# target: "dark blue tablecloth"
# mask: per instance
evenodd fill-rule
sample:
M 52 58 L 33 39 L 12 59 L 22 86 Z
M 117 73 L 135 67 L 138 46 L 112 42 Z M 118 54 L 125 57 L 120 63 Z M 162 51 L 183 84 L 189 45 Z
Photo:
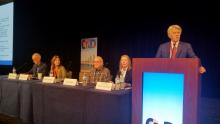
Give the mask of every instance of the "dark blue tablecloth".
M 33 122 L 33 117 L 32 96 L 32 86 L 30 86 L 34 83 L 39 82 L 38 80 L 30 80 L 26 81 L 12 80 L 7 79 L 7 76 L 0 76 L 0 113 L 14 117 L 17 117 L 21 119 L 26 123 L 28 124 L 32 124 Z
M 110 91 L 112 92 L 106 91 L 95 90 L 94 88 L 77 86 L 75 87 L 59 85 L 60 84 L 47 84 L 37 83 L 32 85 L 33 87 L 33 93 L 34 123 L 37 124 L 131 124 L 131 90 Z
M 37 80 L 22 81 L 16 80 L 11 80 L 7 79 L 7 76 L 0 76 L 0 113 L 11 116 L 21 118 L 25 123 L 30 124 L 34 123 L 35 124 L 130 124 L 131 120 L 131 90 L 110 91 L 112 92 L 106 91 L 96 90 L 90 87 L 84 87 L 78 86 L 74 87 L 68 86 L 64 86 L 60 84 L 43 84 Z

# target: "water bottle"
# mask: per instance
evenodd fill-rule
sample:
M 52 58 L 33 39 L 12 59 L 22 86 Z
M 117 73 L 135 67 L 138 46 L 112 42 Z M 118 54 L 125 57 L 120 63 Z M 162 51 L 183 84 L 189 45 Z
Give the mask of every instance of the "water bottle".
M 115 81 L 115 90 L 119 90 L 120 88 L 120 80 L 119 76 L 116 76 Z
M 120 83 L 120 79 L 117 75 L 115 79 L 115 84 Z
M 53 71 L 51 69 L 49 76 L 52 77 L 53 77 Z
M 13 66 L 12 73 L 16 73 L 16 68 L 14 67 Z
M 85 73 L 84 73 L 82 78 L 83 82 L 83 86 L 86 86 L 87 85 L 87 81 L 88 79 Z

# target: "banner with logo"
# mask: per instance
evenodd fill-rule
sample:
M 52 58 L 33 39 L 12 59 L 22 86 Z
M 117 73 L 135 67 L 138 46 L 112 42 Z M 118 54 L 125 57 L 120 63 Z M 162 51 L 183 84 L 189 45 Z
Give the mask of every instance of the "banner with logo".
M 92 69 L 93 65 L 93 60 L 97 55 L 97 38 L 83 38 L 85 39 L 81 39 L 81 72 L 88 72 Z

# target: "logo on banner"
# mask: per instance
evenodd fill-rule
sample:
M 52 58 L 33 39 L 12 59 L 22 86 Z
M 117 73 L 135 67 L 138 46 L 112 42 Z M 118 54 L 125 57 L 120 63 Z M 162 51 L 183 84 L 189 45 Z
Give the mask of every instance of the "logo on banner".
M 82 39 L 81 43 L 82 49 L 92 48 L 96 48 L 97 44 L 97 39 L 95 38 L 89 38 L 87 39 Z
M 159 124 L 161 123 L 157 123 L 159 122 L 157 120 L 152 118 L 148 118 L 146 121 L 146 124 Z M 173 124 L 170 122 L 164 122 L 164 124 Z

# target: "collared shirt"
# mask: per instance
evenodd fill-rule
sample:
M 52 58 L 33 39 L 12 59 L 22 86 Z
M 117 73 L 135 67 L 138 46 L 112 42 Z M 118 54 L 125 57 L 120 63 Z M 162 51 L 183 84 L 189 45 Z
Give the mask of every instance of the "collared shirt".
M 116 82 L 114 83 L 125 82 L 125 78 L 128 68 L 124 69 L 121 69 L 116 76 L 115 81 Z
M 89 77 L 89 82 L 92 83 L 103 82 L 107 82 L 111 81 L 111 77 L 109 69 L 105 67 L 100 68 L 102 69 L 97 69 L 93 68 L 90 72 Z
M 121 69 L 120 82 L 125 82 L 125 78 L 126 74 L 128 68 L 124 69 L 126 70 L 122 69 Z
M 171 41 L 170 54 L 170 59 L 172 55 L 172 50 L 174 47 L 174 43 L 176 48 L 177 49 L 179 45 L 179 43 L 180 41 L 175 42 Z

